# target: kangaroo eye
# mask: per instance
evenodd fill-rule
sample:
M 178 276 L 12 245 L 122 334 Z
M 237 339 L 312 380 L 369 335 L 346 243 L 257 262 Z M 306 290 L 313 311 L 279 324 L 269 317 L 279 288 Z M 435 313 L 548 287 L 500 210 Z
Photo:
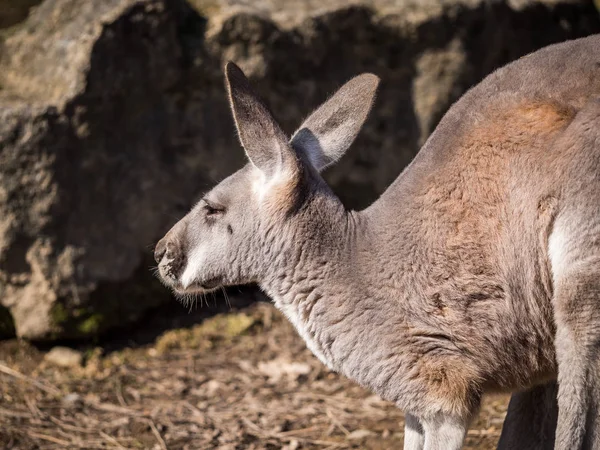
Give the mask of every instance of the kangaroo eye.
M 224 213 L 225 212 L 225 208 L 223 206 L 219 205 L 209 202 L 205 199 L 203 199 L 204 204 L 203 208 L 207 217 L 215 217 L 220 215 Z

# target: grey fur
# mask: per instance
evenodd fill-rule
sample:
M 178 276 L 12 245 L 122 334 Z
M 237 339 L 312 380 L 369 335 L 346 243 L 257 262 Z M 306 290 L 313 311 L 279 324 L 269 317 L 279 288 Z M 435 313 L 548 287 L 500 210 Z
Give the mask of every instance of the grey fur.
M 325 364 L 392 401 L 407 413 L 406 450 L 459 449 L 483 394 L 496 391 L 515 392 L 499 448 L 548 448 L 553 445 L 556 420 L 556 449 L 600 448 L 600 175 L 600 35 L 544 48 L 497 71 L 466 94 L 451 108 L 410 165 L 375 203 L 362 212 L 347 211 L 318 174 L 320 169 L 339 158 L 354 139 L 371 106 L 377 81 L 373 74 L 354 78 L 301 126 L 290 144 L 239 69 L 230 64 L 226 67 L 233 110 L 242 143 L 252 163 L 219 184 L 158 243 L 156 253 L 162 279 L 178 293 L 206 292 L 219 286 L 256 281 L 297 328 L 309 347 Z

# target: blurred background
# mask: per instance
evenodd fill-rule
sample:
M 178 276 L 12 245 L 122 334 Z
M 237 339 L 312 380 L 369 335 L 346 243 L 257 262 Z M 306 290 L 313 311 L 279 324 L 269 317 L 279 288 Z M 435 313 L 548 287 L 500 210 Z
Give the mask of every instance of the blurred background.
M 186 309 L 153 277 L 153 245 L 211 186 L 244 164 L 244 155 L 236 137 L 224 90 L 222 65 L 230 59 L 242 67 L 290 135 L 305 116 L 352 76 L 369 70 L 382 78 L 378 99 L 364 129 L 347 155 L 324 175 L 348 208 L 363 208 L 379 196 L 409 162 L 451 104 L 494 69 L 548 44 L 600 32 L 599 2 L 588 0 L 47 0 L 0 0 L 0 447 L 17 449 L 60 448 L 254 449 L 343 448 L 399 448 L 402 442 L 403 416 L 390 405 L 324 368 L 308 351 L 292 329 L 254 287 L 233 288 Z M 468 438 L 469 448 L 493 448 L 498 438 L 507 398 L 502 395 L 488 399 Z

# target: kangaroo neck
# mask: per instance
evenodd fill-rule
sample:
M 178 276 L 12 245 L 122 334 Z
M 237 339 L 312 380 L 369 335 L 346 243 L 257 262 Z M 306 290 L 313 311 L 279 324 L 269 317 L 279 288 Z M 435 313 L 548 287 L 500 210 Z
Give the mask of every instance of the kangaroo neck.
M 364 233 L 363 224 L 355 212 L 346 211 L 341 204 L 318 209 L 320 216 L 307 218 L 306 226 L 287 238 L 295 243 L 294 250 L 280 253 L 269 268 L 270 276 L 260 283 L 261 288 L 273 299 L 275 305 L 291 322 L 306 342 L 309 349 L 331 369 L 339 370 L 335 356 L 328 347 L 327 326 L 331 314 L 353 302 L 359 289 L 361 273 L 356 264 L 356 255 L 360 248 L 361 238 Z

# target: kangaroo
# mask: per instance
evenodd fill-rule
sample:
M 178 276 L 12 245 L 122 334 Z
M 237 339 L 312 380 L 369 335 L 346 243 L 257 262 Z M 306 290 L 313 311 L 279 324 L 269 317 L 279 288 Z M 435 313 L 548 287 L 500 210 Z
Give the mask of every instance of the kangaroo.
M 320 176 L 320 172 L 341 157 L 355 139 L 372 106 L 379 80 L 373 73 L 353 77 L 307 119 L 289 140 L 236 64 L 228 63 L 225 70 L 229 98 L 239 137 L 250 163 L 214 187 L 156 246 L 155 256 L 162 281 L 178 294 L 203 293 L 228 285 L 257 283 L 291 321 L 312 352 L 331 369 L 341 373 L 397 405 L 406 415 L 405 450 L 461 449 L 468 426 L 478 409 L 482 395 L 491 392 L 514 392 L 498 447 L 508 449 L 553 448 L 559 449 L 600 448 L 600 35 L 546 47 L 492 73 L 452 106 L 412 162 L 374 204 L 361 211 L 348 211 Z

